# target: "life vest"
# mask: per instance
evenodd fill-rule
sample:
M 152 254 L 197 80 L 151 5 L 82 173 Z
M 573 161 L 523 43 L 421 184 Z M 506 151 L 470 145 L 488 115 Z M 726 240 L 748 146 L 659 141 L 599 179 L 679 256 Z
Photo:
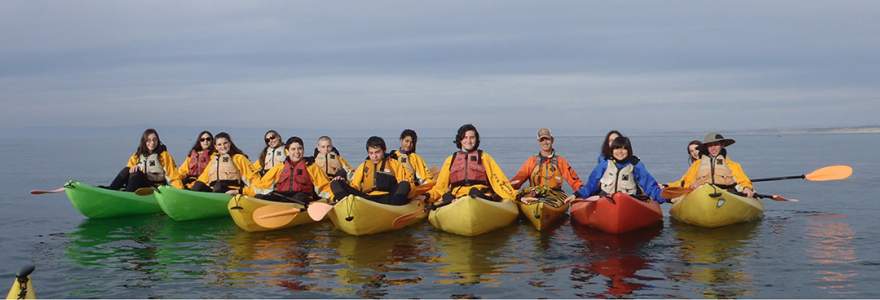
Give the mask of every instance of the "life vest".
M 412 178 L 410 178 L 413 184 L 417 185 L 421 185 L 423 183 L 423 179 L 419 178 L 414 166 L 410 160 L 409 155 L 399 151 L 393 150 L 389 156 L 390 157 L 396 160 L 403 165 L 406 170 L 408 174 L 412 174 Z
M 726 163 L 726 159 L 722 154 L 715 157 L 710 157 L 704 154 L 700 159 L 700 164 L 694 186 L 698 186 L 703 184 L 710 183 L 724 187 L 728 187 L 735 186 L 737 183 L 733 175 L 733 173 Z
M 633 172 L 635 167 L 632 163 L 628 163 L 623 169 L 619 169 L 614 161 L 615 160 L 607 160 L 607 166 L 605 172 L 600 180 L 600 189 L 608 195 L 612 195 L 617 192 L 622 192 L 631 195 L 636 195 L 639 191 L 639 187 L 635 180 Z
M 241 174 L 234 164 L 232 156 L 228 154 L 217 154 L 208 167 L 209 179 L 213 182 L 220 180 L 241 180 Z
M 277 164 L 285 163 L 286 158 L 284 146 L 283 145 L 276 148 L 271 148 L 267 147 L 264 160 L 262 163 L 264 171 L 267 171 L 273 167 Z
M 299 192 L 313 194 L 315 191 L 314 185 L 310 174 L 307 169 L 308 165 L 305 160 L 301 160 L 295 163 L 290 162 L 290 160 L 284 160 L 284 167 L 276 182 L 274 190 L 280 193 L 288 193 Z
M 198 151 L 192 150 L 189 155 L 188 170 L 187 177 L 198 177 L 206 168 L 210 161 L 211 151 L 207 150 Z
M 478 150 L 467 153 L 462 151 L 453 153 L 453 159 L 450 165 L 450 169 L 449 182 L 451 187 L 478 185 L 490 185 L 486 171 L 486 170 L 482 163 L 482 150 Z
M 335 177 L 338 171 L 343 169 L 343 165 L 340 160 L 340 156 L 332 152 L 325 154 L 316 154 L 313 162 L 331 178 Z
M 390 192 L 394 189 L 398 182 L 392 170 L 386 169 L 388 159 L 386 156 L 377 167 L 371 160 L 366 160 L 363 170 L 362 192 L 369 193 L 375 191 Z
M 158 153 L 153 153 L 148 156 L 144 156 L 142 153 L 139 157 L 139 161 L 137 166 L 138 170 L 142 172 L 146 175 L 147 179 L 153 182 L 165 182 L 166 180 L 165 171 L 160 161 Z
M 563 180 L 561 171 L 558 165 L 558 156 L 555 152 L 549 157 L 543 157 L 540 153 L 535 156 L 538 163 L 534 167 L 530 176 L 530 184 L 533 186 L 544 186 L 553 189 L 562 189 Z

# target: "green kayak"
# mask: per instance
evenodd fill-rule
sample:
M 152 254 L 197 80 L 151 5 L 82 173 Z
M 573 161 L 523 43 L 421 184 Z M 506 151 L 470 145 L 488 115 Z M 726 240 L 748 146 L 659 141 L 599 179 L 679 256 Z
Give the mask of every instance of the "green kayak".
M 150 195 L 141 196 L 131 192 L 118 191 L 106 189 L 94 186 L 77 181 L 71 180 L 64 184 L 65 192 L 73 206 L 85 216 L 89 218 L 108 218 L 135 215 L 150 214 L 160 213 L 161 210 L 154 196 Z
M 222 193 L 200 192 L 180 189 L 169 186 L 160 186 L 155 194 L 156 199 L 164 212 L 175 221 L 185 221 L 229 216 L 227 204 L 233 195 Z

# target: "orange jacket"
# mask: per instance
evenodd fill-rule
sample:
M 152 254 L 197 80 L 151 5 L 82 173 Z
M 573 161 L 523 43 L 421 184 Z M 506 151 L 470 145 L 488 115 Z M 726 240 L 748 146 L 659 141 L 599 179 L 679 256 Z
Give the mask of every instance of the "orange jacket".
M 538 177 L 545 176 L 546 172 L 552 172 L 551 177 L 557 177 L 550 180 L 554 186 L 547 186 L 556 189 L 562 189 L 562 179 L 564 178 L 575 192 L 584 184 L 575 171 L 564 157 L 555 153 L 558 166 L 552 166 L 552 160 L 547 157 L 541 165 Z M 547 182 L 543 182 L 543 178 L 537 178 L 540 182 L 534 182 L 531 177 L 538 165 L 538 160 L 535 154 L 526 160 L 516 174 L 511 180 L 512 185 L 515 189 L 519 189 L 528 179 L 531 185 L 547 185 Z

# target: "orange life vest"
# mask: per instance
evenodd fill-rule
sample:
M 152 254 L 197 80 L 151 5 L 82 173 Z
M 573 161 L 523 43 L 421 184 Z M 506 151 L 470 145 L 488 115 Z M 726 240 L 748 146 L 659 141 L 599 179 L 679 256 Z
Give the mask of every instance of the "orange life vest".
M 450 165 L 450 169 L 449 182 L 451 187 L 478 185 L 490 185 L 486 171 L 486 170 L 482 163 L 482 150 L 478 150 L 467 153 L 460 151 L 453 154 L 453 159 Z
M 554 189 L 561 189 L 563 184 L 561 172 L 558 165 L 558 157 L 555 153 L 550 157 L 544 157 L 539 154 L 536 155 L 537 164 L 535 166 L 530 176 L 530 182 L 531 186 L 543 186 Z

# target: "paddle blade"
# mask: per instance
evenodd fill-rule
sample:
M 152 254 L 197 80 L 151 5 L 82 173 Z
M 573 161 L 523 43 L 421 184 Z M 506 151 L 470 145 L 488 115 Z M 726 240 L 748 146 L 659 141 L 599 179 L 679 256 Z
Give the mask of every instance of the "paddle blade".
M 786 198 L 780 195 L 772 194 L 774 195 L 759 194 L 755 194 L 757 197 L 765 199 L 770 199 L 775 201 L 792 202 L 799 202 L 799 200 L 798 199 L 794 199 Z
M 154 193 L 155 189 L 151 187 L 146 187 L 142 188 L 139 188 L 134 191 L 134 193 L 140 196 L 145 196 L 150 195 Z
M 47 194 L 54 193 L 59 193 L 64 191 L 65 190 L 62 186 L 62 188 L 58 188 L 51 190 L 32 190 L 31 189 L 30 194 L 35 195 Z
M 309 204 L 307 211 L 309 216 L 315 221 L 320 221 L 333 209 L 333 205 L 328 204 L 319 202 L 314 202 Z
M 595 202 L 601 199 L 603 197 L 596 195 L 586 198 L 576 198 L 571 201 L 572 204 L 580 202 Z
M 425 216 L 425 211 L 421 207 L 415 211 L 398 217 L 393 220 L 392 224 L 392 228 L 396 230 L 405 227 L 415 221 Z
M 256 209 L 253 213 L 253 220 L 258 225 L 265 228 L 278 228 L 288 224 L 292 221 L 301 210 L 301 209 L 283 205 L 268 205 Z
M 810 173 L 805 175 L 805 179 L 811 181 L 826 181 L 843 180 L 851 176 L 853 171 L 851 167 L 846 165 L 834 165 L 832 166 L 824 167 L 816 170 Z
M 663 198 L 670 199 L 678 198 L 691 192 L 694 190 L 690 188 L 676 187 L 667 187 L 662 190 L 661 195 Z

